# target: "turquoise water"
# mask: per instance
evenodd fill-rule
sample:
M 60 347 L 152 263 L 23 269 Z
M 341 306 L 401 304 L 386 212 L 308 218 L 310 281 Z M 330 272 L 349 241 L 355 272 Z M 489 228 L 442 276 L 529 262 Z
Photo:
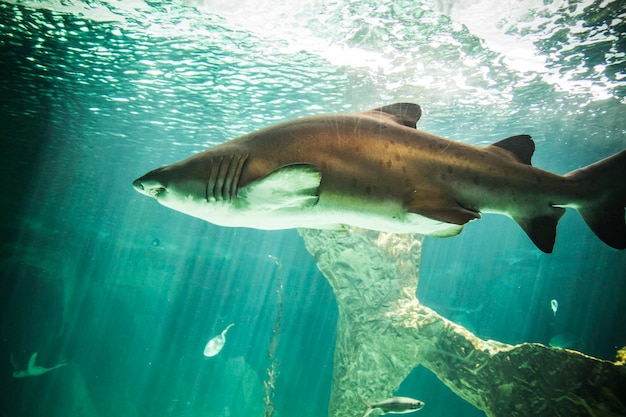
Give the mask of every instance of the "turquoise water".
M 191 2 L 36 2 L 0 3 L 0 83 L 1 256 L 0 413 L 4 416 L 269 416 L 326 416 L 331 389 L 337 308 L 331 288 L 316 267 L 296 231 L 263 231 L 221 228 L 167 209 L 133 191 L 131 182 L 143 173 L 272 123 L 311 114 L 363 110 L 402 100 L 422 104 L 421 129 L 480 146 L 514 134 L 530 133 L 537 143 L 534 165 L 562 174 L 626 149 L 626 72 L 625 19 L 622 2 L 523 2 L 499 7 L 487 2 L 359 2 L 291 3 Z M 424 240 L 418 295 L 421 302 L 483 337 L 513 344 L 529 341 L 566 346 L 610 361 L 626 342 L 626 254 L 603 246 L 572 210 L 560 222 L 554 254 L 541 254 L 512 220 L 493 215 L 471 224 L 457 238 Z M 421 416 L 484 416 L 453 393 L 421 366 L 407 378 L 396 393 L 424 400 Z M 12 379 L 11 355 L 22 369 L 35 351 L 38 364 L 49 367 L 66 360 L 69 365 L 38 377 Z M 201 355 L 206 342 L 232 323 L 223 352 L 211 359 Z M 550 309 L 552 299 L 559 301 L 556 314 Z M 267 391 L 272 393 L 271 406 L 264 404 Z M 274 382 L 275 388 L 265 391 L 263 383 Z

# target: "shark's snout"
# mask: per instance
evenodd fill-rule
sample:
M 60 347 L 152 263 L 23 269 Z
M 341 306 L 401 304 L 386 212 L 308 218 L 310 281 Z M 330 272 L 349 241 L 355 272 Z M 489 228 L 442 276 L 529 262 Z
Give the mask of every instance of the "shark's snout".
M 137 191 L 142 192 L 144 191 L 144 187 L 142 183 L 141 179 L 137 179 L 133 182 L 133 186 Z

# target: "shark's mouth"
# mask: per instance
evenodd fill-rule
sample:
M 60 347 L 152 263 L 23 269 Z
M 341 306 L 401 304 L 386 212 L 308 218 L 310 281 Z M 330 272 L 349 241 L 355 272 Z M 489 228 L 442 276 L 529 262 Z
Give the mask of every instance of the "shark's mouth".
M 166 188 L 159 184 L 157 185 L 148 185 L 148 181 L 142 180 L 145 176 L 138 179 L 133 182 L 133 187 L 139 192 L 148 196 L 156 199 L 166 191 Z
M 147 192 L 149 196 L 153 197 L 157 200 L 159 196 L 166 192 L 166 189 L 163 187 L 158 187 L 145 191 Z

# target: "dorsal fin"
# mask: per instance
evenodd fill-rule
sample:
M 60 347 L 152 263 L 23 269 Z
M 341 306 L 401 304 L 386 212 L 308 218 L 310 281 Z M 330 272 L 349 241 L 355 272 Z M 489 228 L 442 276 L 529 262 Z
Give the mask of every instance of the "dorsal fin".
M 29 360 L 27 367 L 27 370 L 31 370 L 36 367 L 35 366 L 36 361 L 37 357 L 37 352 L 33 353 Z
M 524 164 L 531 165 L 531 159 L 535 149 L 535 145 L 534 142 L 529 135 L 515 135 L 490 145 L 490 147 L 497 147 L 510 152 L 515 157 L 517 161 Z
M 419 105 L 412 103 L 396 103 L 388 105 L 382 107 L 370 110 L 367 112 L 380 112 L 388 114 L 394 120 L 398 123 L 407 127 L 416 128 L 416 125 L 421 116 L 421 109 Z

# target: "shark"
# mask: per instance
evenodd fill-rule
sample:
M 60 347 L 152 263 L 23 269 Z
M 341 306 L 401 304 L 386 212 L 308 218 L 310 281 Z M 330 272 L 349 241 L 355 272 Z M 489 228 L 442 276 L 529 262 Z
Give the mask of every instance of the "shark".
M 376 410 L 380 410 L 384 414 L 406 414 L 415 412 L 421 409 L 426 404 L 422 401 L 407 397 L 401 397 L 395 396 L 379 402 L 368 404 L 368 408 L 363 416 L 364 417 L 368 417 Z
M 597 237 L 607 245 L 616 249 L 626 249 L 626 224 L 624 214 L 626 201 L 626 150 L 588 166 L 560 175 L 531 166 L 535 145 L 530 135 L 523 134 L 509 137 L 486 146 L 476 146 L 446 138 L 416 129 L 422 113 L 420 105 L 410 103 L 396 103 L 359 113 L 315 115 L 279 123 L 228 141 L 176 163 L 150 171 L 133 182 L 134 189 L 170 208 L 221 226 L 254 228 L 268 230 L 302 228 L 342 230 L 346 226 L 396 233 L 417 233 L 429 236 L 447 237 L 459 234 L 467 223 L 480 219 L 483 213 L 501 213 L 516 221 L 541 251 L 551 253 L 555 244 L 557 224 L 567 208 L 576 209 Z
M 60 367 L 68 365 L 66 362 L 62 362 L 56 365 L 49 368 L 42 367 L 35 364 L 37 357 L 37 351 L 31 355 L 28 363 L 27 368 L 23 370 L 19 370 L 13 354 L 11 354 L 11 362 L 14 369 L 13 376 L 15 378 L 21 378 L 26 377 L 39 376 L 49 372 Z

